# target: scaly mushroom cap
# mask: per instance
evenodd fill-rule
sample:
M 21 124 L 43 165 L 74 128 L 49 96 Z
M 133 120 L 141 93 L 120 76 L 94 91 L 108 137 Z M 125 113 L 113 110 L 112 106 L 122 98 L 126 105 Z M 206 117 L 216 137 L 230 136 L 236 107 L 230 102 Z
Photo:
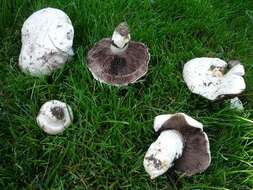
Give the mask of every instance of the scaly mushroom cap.
M 62 11 L 58 9 L 50 8 L 45 8 L 34 13 L 24 22 L 21 33 L 22 33 L 22 46 L 19 58 L 19 65 L 21 70 L 34 76 L 50 75 L 53 71 L 57 69 L 62 67 L 73 55 L 72 45 L 73 41 L 74 31 L 72 24 L 68 16 Z
M 227 64 L 226 62 L 218 58 L 211 58 L 203 57 L 201 58 L 196 58 L 189 61 L 184 65 L 183 72 L 183 77 L 188 87 L 193 93 L 198 94 L 210 100 L 214 100 L 223 99 L 226 97 L 230 98 L 236 96 L 244 91 L 246 87 L 243 77 L 241 77 L 245 74 L 244 67 L 237 61 L 232 61 Z
M 73 113 L 71 107 L 65 103 L 57 100 L 51 100 L 42 105 L 42 106 L 37 117 L 37 123 L 41 129 L 42 128 L 46 133 L 53 135 L 63 132 L 65 128 L 67 128 L 71 123 L 73 119 Z
M 173 115 L 172 114 L 156 116 L 154 124 L 154 128 L 156 132 L 161 133 L 168 130 L 175 130 L 180 133 L 183 139 L 184 143 L 184 147 L 183 151 L 182 156 L 175 160 L 174 164 L 176 170 L 188 176 L 191 176 L 197 173 L 202 172 L 207 169 L 211 162 L 211 158 L 208 138 L 205 132 L 203 132 L 203 125 L 199 122 L 190 117 L 182 113 L 178 113 Z
M 97 80 L 104 83 L 113 85 L 118 86 L 122 86 L 127 85 L 135 82 L 144 75 L 145 75 L 148 69 L 149 53 L 147 47 L 143 44 L 138 42 L 130 41 L 130 36 L 129 31 L 126 24 L 121 23 L 114 32 L 112 40 L 109 38 L 105 38 L 100 41 L 88 52 L 87 61 L 87 65 L 93 76 Z

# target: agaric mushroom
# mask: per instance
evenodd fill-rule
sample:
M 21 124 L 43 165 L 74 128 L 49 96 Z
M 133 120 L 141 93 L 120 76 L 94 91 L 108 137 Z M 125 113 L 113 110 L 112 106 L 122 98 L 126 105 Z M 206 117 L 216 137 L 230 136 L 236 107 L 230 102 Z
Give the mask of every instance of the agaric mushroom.
M 187 115 L 183 113 L 178 113 L 174 114 L 161 115 L 157 116 L 154 121 L 154 130 L 160 134 L 157 140 L 153 143 L 151 145 L 145 155 L 143 163 L 146 172 L 150 175 L 151 179 L 153 179 L 163 174 L 170 168 L 174 165 L 175 166 L 175 170 L 186 175 L 187 176 L 191 176 L 197 173 L 202 172 L 207 169 L 210 164 L 211 160 L 209 145 L 209 141 L 207 136 L 205 132 L 203 132 L 203 125 L 199 122 Z
M 73 119 L 73 113 L 71 107 L 65 103 L 57 100 L 50 100 L 42 105 L 37 117 L 37 123 L 41 129 L 42 128 L 46 133 L 53 135 L 63 132 L 71 123 Z
M 62 67 L 73 55 L 72 45 L 73 41 L 74 31 L 71 21 L 67 15 L 62 11 L 58 9 L 50 8 L 46 8 L 35 12 L 24 22 L 21 33 L 22 33 L 22 45 L 21 52 L 19 58 L 19 65 L 21 70 L 34 76 L 50 75 L 53 71 L 57 69 Z
M 87 63 L 88 67 L 92 74 L 95 79 L 101 82 L 117 86 L 122 86 L 130 84 L 128 83 L 133 83 L 146 74 L 147 70 L 148 70 L 149 54 L 147 47 L 143 44 L 138 42 L 130 41 L 130 35 L 127 23 L 121 23 L 115 30 L 112 36 L 112 39 L 108 38 L 105 38 L 100 41 L 88 52 Z
M 184 65 L 183 72 L 183 77 L 188 87 L 193 93 L 198 94 L 210 100 L 219 100 L 221 99 L 235 97 L 244 91 L 246 87 L 243 77 L 244 73 L 245 73 L 243 65 L 238 61 L 231 61 L 227 63 L 219 58 L 211 58 L 204 57 L 200 58 L 196 58 L 189 61 Z

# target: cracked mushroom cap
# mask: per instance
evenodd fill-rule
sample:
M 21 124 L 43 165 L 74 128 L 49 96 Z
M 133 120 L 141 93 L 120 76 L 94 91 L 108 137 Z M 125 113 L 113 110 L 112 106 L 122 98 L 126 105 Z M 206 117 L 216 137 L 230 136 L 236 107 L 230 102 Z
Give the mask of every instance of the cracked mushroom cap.
M 45 8 L 40 10 L 33 13 L 24 23 L 21 31 L 22 35 L 22 46 L 19 58 L 19 65 L 22 71 L 31 75 L 34 76 L 50 75 L 53 71 L 62 67 L 73 55 L 72 44 L 73 44 L 74 30 L 71 21 L 67 15 L 62 11 L 58 9 L 52 8 Z
M 203 131 L 203 125 L 199 122 L 190 117 L 183 113 L 178 113 L 174 114 L 160 115 L 155 118 L 154 125 L 154 130 L 160 134 L 156 141 L 151 144 L 148 150 L 145 155 L 143 163 L 146 172 L 150 175 L 151 179 L 153 179 L 163 174 L 170 168 L 174 165 L 175 169 L 179 172 L 187 176 L 191 176 L 197 173 L 202 172 L 207 169 L 210 164 L 211 160 L 208 137 Z
M 50 100 L 42 105 L 39 112 L 36 120 L 39 127 L 43 129 L 46 133 L 53 135 L 63 132 L 71 123 L 73 119 L 73 113 L 71 107 L 65 103 L 57 100 Z
M 130 36 L 127 24 L 122 22 L 115 30 L 113 34 L 112 38 L 105 38 L 101 40 L 88 52 L 87 61 L 87 65 L 93 76 L 97 80 L 104 83 L 117 86 L 124 86 L 136 82 L 140 78 L 145 75 L 148 69 L 149 55 L 148 48 L 142 43 L 130 41 Z
M 189 61 L 184 65 L 183 72 L 183 77 L 188 87 L 193 93 L 198 94 L 210 100 L 217 100 L 221 99 L 235 97 L 244 91 L 246 87 L 243 77 L 245 73 L 243 65 L 238 61 L 231 61 L 228 63 L 218 58 L 211 58 L 203 57 L 201 58 L 196 58 Z

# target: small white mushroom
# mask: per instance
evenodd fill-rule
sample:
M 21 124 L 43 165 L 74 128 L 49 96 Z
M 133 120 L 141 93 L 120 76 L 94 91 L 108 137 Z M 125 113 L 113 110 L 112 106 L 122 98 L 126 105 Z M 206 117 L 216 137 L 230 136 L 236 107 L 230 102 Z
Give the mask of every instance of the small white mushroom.
M 223 99 L 227 97 L 234 97 L 241 93 L 245 90 L 246 86 L 243 77 L 244 73 L 245 73 L 243 65 L 238 61 L 231 61 L 228 63 L 218 58 L 211 58 L 204 57 L 200 58 L 196 58 L 189 61 L 184 65 L 183 72 L 183 77 L 188 87 L 193 93 L 198 94 L 210 100 L 214 100 Z
M 46 133 L 53 135 L 63 132 L 71 123 L 73 119 L 73 113 L 71 107 L 65 103 L 57 100 L 50 100 L 42 105 L 37 117 L 37 123 L 39 127 L 43 129 Z
M 153 143 L 151 145 L 145 155 L 143 163 L 146 172 L 150 175 L 151 179 L 153 179 L 163 174 L 170 168 L 174 165 L 176 170 L 188 176 L 191 176 L 197 173 L 202 172 L 207 169 L 210 164 L 211 160 L 210 150 L 209 145 L 209 141 L 207 135 L 203 131 L 203 125 L 199 122 L 187 115 L 183 113 L 177 113 L 175 114 L 160 115 L 155 118 L 154 125 L 154 130 L 160 134 L 157 140 Z
M 35 12 L 24 22 L 21 33 L 22 33 L 22 46 L 19 58 L 19 65 L 21 70 L 34 76 L 50 75 L 54 71 L 62 67 L 73 55 L 72 44 L 73 44 L 74 30 L 71 21 L 67 15 L 62 11 L 58 9 L 50 8 L 46 8 Z

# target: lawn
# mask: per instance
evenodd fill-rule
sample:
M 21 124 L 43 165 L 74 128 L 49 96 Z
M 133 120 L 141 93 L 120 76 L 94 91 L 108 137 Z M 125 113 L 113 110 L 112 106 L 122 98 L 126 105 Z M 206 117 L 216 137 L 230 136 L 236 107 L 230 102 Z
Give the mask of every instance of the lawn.
M 247 0 L 131 0 L 127 1 L 113 0 L 29 0 L 0 0 L 0 124 L 0 189 L 129 189 L 133 190 L 160 189 L 176 189 L 191 190 L 195 189 L 236 190 L 253 190 L 253 120 L 253 45 L 253 0 Z M 144 155 L 150 145 L 156 138 L 152 128 L 154 117 L 160 114 L 184 112 L 203 123 L 205 131 L 209 136 L 212 159 L 211 164 L 207 171 L 189 178 L 175 175 L 170 172 L 154 180 L 150 180 L 142 165 Z M 74 45 L 75 56 L 70 63 L 50 77 L 36 78 L 23 74 L 18 67 L 18 58 L 21 46 L 21 27 L 26 18 L 35 11 L 49 6 L 64 10 L 72 21 L 75 30 Z M 100 38 L 112 36 L 113 28 L 123 21 L 127 21 L 130 27 L 133 40 L 144 42 L 149 48 L 151 57 L 148 74 L 135 84 L 121 88 L 105 85 L 95 81 L 86 66 L 86 53 Z M 238 59 L 244 64 L 246 72 L 245 78 L 247 89 L 240 97 L 246 109 L 241 113 L 231 110 L 226 102 L 212 102 L 191 93 L 183 81 L 182 72 L 183 64 L 192 58 L 201 56 L 217 57 L 227 60 Z M 46 135 L 37 125 L 35 119 L 41 105 L 49 99 L 56 99 L 67 102 L 72 108 L 74 113 L 74 122 L 63 134 L 55 136 Z

